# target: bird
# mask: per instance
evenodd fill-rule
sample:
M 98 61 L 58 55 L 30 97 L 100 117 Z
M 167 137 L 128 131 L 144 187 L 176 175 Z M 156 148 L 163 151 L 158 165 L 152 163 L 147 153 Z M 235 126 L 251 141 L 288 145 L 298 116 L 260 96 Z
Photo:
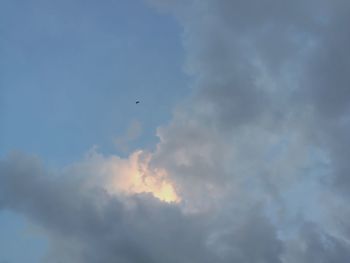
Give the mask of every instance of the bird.
M 136 103 L 137 104 L 139 104 L 141 102 L 137 100 Z

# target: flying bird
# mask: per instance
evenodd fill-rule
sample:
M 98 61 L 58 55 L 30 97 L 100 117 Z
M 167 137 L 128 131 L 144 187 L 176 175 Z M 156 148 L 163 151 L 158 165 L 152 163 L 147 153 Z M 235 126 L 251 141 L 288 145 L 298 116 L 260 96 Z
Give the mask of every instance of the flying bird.
M 141 102 L 137 100 L 136 103 L 137 104 L 139 104 Z

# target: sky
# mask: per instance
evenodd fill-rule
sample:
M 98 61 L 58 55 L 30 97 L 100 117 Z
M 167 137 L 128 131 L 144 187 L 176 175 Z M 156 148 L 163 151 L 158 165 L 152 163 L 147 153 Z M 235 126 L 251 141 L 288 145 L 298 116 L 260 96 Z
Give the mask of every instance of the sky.
M 345 0 L 248 0 L 142 0 L 126 1 L 37 0 L 31 1 L 3 0 L 0 6 L 0 263 L 38 262 L 49 263 L 153 263 L 204 262 L 271 263 L 348 262 L 350 257 L 349 161 L 350 151 L 350 56 L 348 50 L 350 39 L 350 3 Z

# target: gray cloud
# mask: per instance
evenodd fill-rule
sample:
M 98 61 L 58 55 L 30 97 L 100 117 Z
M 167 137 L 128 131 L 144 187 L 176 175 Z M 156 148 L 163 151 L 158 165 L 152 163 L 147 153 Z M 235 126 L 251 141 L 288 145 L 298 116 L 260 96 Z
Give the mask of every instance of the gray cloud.
M 278 258 L 281 248 L 273 227 L 265 217 L 261 215 L 259 209 L 253 210 L 247 207 L 248 220 L 238 219 L 234 229 L 230 229 L 231 225 L 227 220 L 226 216 L 218 214 L 214 216 L 210 213 L 190 214 L 184 213 L 177 205 L 164 203 L 147 194 L 136 195 L 129 197 L 121 197 L 111 196 L 100 188 L 92 188 L 86 189 L 84 183 L 86 179 L 81 175 L 88 171 L 84 171 L 80 174 L 53 174 L 46 171 L 37 159 L 20 154 L 16 154 L 0 162 L 0 198 L 4 208 L 9 209 L 26 216 L 35 224 L 41 227 L 49 239 L 51 250 L 47 256 L 45 262 L 149 262 L 230 262 L 234 259 L 241 260 L 249 259 L 254 260 L 266 255 L 270 262 L 280 262 Z M 239 252 L 239 255 L 232 253 L 231 248 Z M 263 243 L 267 239 L 273 242 Z M 244 246 L 249 243 L 254 247 Z
M 312 223 L 310 222 L 305 222 L 300 230 L 299 237 L 288 244 L 289 248 L 288 253 L 285 257 L 286 262 L 299 262 L 303 263 L 310 262 L 317 262 L 326 263 L 331 262 L 338 263 L 347 262 L 350 256 L 350 252 L 347 243 L 343 240 L 337 238 L 331 235 L 326 233 L 321 229 Z
M 303 220 L 294 217 L 295 213 L 307 214 L 318 213 L 318 218 L 313 217 L 321 226 L 322 235 L 316 235 L 308 241 L 330 256 L 323 257 L 326 263 L 336 260 L 331 251 L 316 244 L 325 236 L 332 236 L 332 243 L 342 251 L 348 249 L 347 243 L 339 242 L 329 233 L 330 229 L 322 222 L 325 216 L 337 226 L 338 219 L 334 219 L 334 203 L 325 208 L 315 198 L 328 191 L 342 199 L 347 197 L 349 189 L 349 137 L 350 131 L 349 118 L 350 92 L 349 85 L 348 24 L 350 5 L 345 1 L 212 1 L 208 0 L 164 6 L 164 1 L 151 1 L 173 12 L 184 28 L 184 43 L 187 53 L 186 69 L 195 77 L 192 98 L 187 109 L 179 108 L 171 125 L 158 130 L 161 140 L 154 162 L 168 168 L 177 182 L 185 188 L 189 185 L 189 198 L 194 198 L 199 206 L 207 202 L 203 196 L 213 187 L 222 192 L 230 192 L 233 200 L 244 200 L 245 204 L 263 201 L 267 210 L 272 202 L 279 222 L 284 226 L 278 231 L 287 232 L 286 228 L 300 228 Z M 349 239 L 348 234 L 341 233 L 342 238 Z M 300 262 L 294 258 L 287 262 Z M 347 215 L 342 218 L 346 221 Z
M 52 250 L 47 259 L 48 262 L 109 262 L 113 261 L 124 262 L 189 262 L 193 260 L 200 262 L 210 262 L 204 241 L 206 230 L 199 220 L 190 216 L 185 217 L 175 205 L 166 205 L 148 195 L 135 196 L 128 201 L 133 203 L 132 208 L 126 206 L 125 202 L 98 189 L 83 190 L 83 177 L 76 180 L 78 176 L 73 179 L 49 174 L 35 159 L 20 155 L 16 155 L 0 163 L 0 199 L 6 208 L 28 216 L 33 222 L 44 228 L 50 238 Z

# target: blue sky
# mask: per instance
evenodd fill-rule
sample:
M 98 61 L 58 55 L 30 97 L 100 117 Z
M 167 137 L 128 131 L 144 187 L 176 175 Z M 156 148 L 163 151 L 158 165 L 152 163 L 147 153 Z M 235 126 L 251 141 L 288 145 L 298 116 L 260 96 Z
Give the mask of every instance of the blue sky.
M 138 138 L 130 143 L 130 150 L 138 148 L 153 148 L 158 139 L 156 135 L 156 126 L 169 120 L 174 104 L 188 92 L 187 79 L 182 70 L 184 56 L 180 38 L 181 28 L 170 16 L 161 15 L 141 1 L 131 1 L 127 0 L 98 2 L 94 1 L 65 0 L 61 1 L 36 1 L 6 0 L 0 2 L 0 77 L 0 155 L 3 156 L 12 151 L 23 151 L 40 156 L 44 162 L 53 167 L 58 167 L 81 159 L 86 152 L 96 145 L 100 152 L 126 154 L 116 147 L 114 140 L 125 133 L 131 123 L 135 121 L 140 123 L 142 132 Z M 0 248 L 0 262 L 38 262 L 38 256 L 44 255 L 46 249 L 44 237 L 27 235 L 23 233 L 27 223 L 21 216 L 4 211 L 0 215 Z M 139 105 L 135 105 L 136 100 L 142 101 Z
M 19 1 L 1 1 L 1 8 L 1 99 L 1 154 L 16 149 L 35 153 L 54 163 L 66 163 L 77 159 L 93 145 L 99 145 L 103 151 L 113 151 L 113 139 L 124 132 L 130 121 L 139 120 L 144 131 L 137 147 L 149 146 L 155 142 L 155 127 L 169 118 L 174 104 L 187 91 L 186 78 L 182 71 L 183 52 L 179 36 L 181 32 L 179 27 L 171 17 L 159 15 L 140 1 L 106 1 L 99 3 L 92 1 L 33 1 L 26 3 Z M 143 103 L 136 108 L 134 102 L 139 99 Z

